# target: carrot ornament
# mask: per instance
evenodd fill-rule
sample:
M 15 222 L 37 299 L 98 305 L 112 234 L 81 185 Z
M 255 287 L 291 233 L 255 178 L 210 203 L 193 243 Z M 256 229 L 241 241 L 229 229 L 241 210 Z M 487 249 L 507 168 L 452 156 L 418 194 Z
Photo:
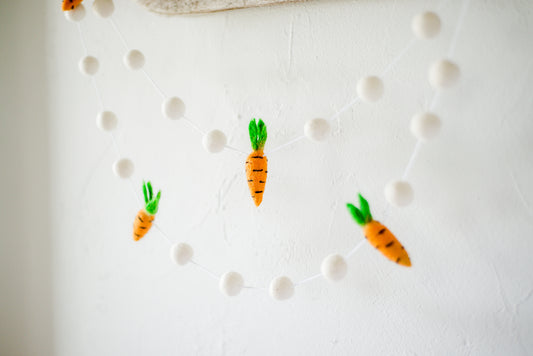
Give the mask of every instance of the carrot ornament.
M 386 257 L 390 260 L 404 266 L 411 267 L 411 262 L 406 250 L 391 232 L 384 225 L 377 221 L 373 220 L 368 203 L 364 197 L 359 193 L 360 208 L 359 209 L 352 204 L 348 203 L 347 207 L 356 222 L 363 227 L 364 234 L 369 243 L 381 252 Z
M 62 10 L 64 11 L 68 11 L 73 10 L 81 4 L 83 0 L 63 0 L 62 6 Z
M 263 151 L 267 138 L 267 131 L 266 126 L 260 118 L 257 124 L 255 119 L 251 119 L 249 126 L 249 133 L 253 152 L 248 157 L 246 161 L 246 173 L 250 192 L 256 206 L 260 205 L 262 201 L 267 177 L 267 165 L 268 161 Z
M 158 206 L 161 195 L 161 191 L 158 192 L 157 196 L 153 199 L 153 192 L 151 182 L 147 183 L 143 182 L 143 191 L 145 203 L 145 207 L 138 212 L 134 222 L 133 237 L 134 240 L 137 241 L 144 237 L 150 229 L 155 218 L 155 214 L 156 214 L 158 210 Z

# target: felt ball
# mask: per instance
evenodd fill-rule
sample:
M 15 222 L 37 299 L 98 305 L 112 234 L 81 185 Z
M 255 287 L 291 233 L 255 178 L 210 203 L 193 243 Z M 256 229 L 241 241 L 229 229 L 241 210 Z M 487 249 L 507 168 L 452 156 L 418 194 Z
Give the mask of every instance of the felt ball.
M 424 12 L 414 17 L 412 21 L 412 29 L 414 33 L 418 38 L 423 39 L 428 39 L 436 37 L 439 33 L 441 28 L 441 23 L 440 19 L 438 15 L 432 12 Z
M 126 158 L 122 158 L 114 162 L 113 167 L 113 171 L 116 176 L 123 179 L 127 179 L 127 178 L 131 177 L 134 171 L 134 165 L 132 161 Z
M 460 77 L 460 70 L 458 66 L 453 62 L 448 60 L 440 60 L 433 63 L 429 70 L 429 82 L 435 89 L 448 88 L 456 84 Z
M 96 120 L 96 124 L 99 129 L 105 132 L 108 132 L 114 130 L 117 126 L 118 121 L 117 117 L 113 112 L 109 111 L 103 111 L 98 114 Z
M 317 118 L 307 121 L 304 127 L 304 133 L 307 138 L 313 141 L 319 142 L 327 139 L 329 135 L 330 131 L 330 125 L 328 121 L 324 119 L 320 118 Z
M 410 127 L 413 134 L 418 139 L 423 141 L 427 141 L 436 137 L 440 130 L 441 126 L 441 121 L 438 116 L 430 112 L 424 112 L 416 115 L 412 118 Z
M 110 17 L 113 13 L 115 8 L 112 0 L 94 0 L 93 5 L 92 7 L 95 14 L 102 18 L 106 18 Z
M 379 100 L 383 96 L 384 92 L 384 86 L 383 82 L 379 77 L 375 76 L 368 76 L 359 80 L 357 87 L 357 93 L 360 99 L 367 102 L 375 102 Z
M 240 293 L 244 286 L 244 279 L 239 273 L 235 272 L 226 272 L 221 278 L 219 283 L 219 287 L 222 293 L 228 296 L 235 296 Z
M 203 145 L 207 152 L 212 153 L 217 153 L 223 151 L 227 143 L 227 139 L 225 134 L 219 130 L 212 130 L 205 134 L 202 141 Z
M 414 197 L 414 192 L 411 186 L 408 182 L 402 181 L 392 181 L 387 184 L 384 191 L 386 199 L 389 203 L 395 206 L 400 207 L 407 206 L 413 201 Z
M 332 254 L 324 259 L 321 265 L 321 272 L 325 278 L 331 281 L 338 281 L 344 278 L 347 274 L 348 268 L 346 261 L 341 255 L 336 254 Z
M 98 59 L 92 56 L 87 56 L 83 58 L 82 58 L 79 63 L 79 68 L 82 74 L 89 76 L 95 75 L 98 72 L 99 68 L 99 63 Z
M 173 261 L 178 265 L 183 266 L 185 265 L 192 259 L 194 252 L 191 246 L 185 243 L 176 243 L 171 247 L 170 256 Z
M 269 291 L 272 298 L 278 300 L 286 300 L 290 298 L 294 295 L 294 285 L 292 281 L 287 277 L 283 276 L 273 279 L 270 285 Z
M 140 69 L 144 66 L 145 62 L 145 58 L 143 53 L 139 50 L 133 49 L 126 53 L 123 59 L 125 65 L 128 69 L 132 70 L 136 70 Z
M 165 100 L 162 105 L 162 111 L 165 117 L 172 119 L 179 119 L 183 117 L 185 113 L 185 104 L 180 98 L 176 97 L 170 97 Z
M 84 19 L 86 14 L 86 10 L 83 4 L 79 4 L 75 9 L 68 11 L 64 11 L 64 16 L 65 14 L 66 19 L 72 22 L 79 22 Z

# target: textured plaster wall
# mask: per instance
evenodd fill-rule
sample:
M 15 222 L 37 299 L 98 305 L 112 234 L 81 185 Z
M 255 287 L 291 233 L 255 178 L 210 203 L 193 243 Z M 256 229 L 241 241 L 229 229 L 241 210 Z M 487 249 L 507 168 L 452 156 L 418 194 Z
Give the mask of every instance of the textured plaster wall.
M 197 260 L 218 273 L 237 269 L 251 285 L 267 286 L 271 278 L 284 274 L 298 281 L 318 272 L 322 259 L 331 252 L 347 253 L 363 237 L 343 206 L 361 190 L 370 201 L 375 215 L 393 230 L 412 255 L 413 269 L 403 269 L 389 262 L 366 245 L 349 259 L 349 276 L 335 285 L 320 279 L 298 288 L 293 299 L 279 304 L 262 291 L 248 290 L 232 300 L 220 295 L 216 281 L 192 266 L 177 268 L 168 259 L 168 245 L 155 230 L 137 245 L 130 240 L 132 221 L 138 207 L 128 184 L 114 177 L 110 169 L 115 157 L 110 137 L 98 131 L 93 123 L 99 106 L 91 82 L 78 74 L 77 63 L 83 52 L 74 25 L 65 21 L 55 1 L 47 1 L 48 26 L 34 30 L 46 32 L 46 57 L 35 47 L 35 63 L 45 60 L 47 74 L 49 158 L 51 231 L 54 353 L 58 355 L 430 355 L 524 355 L 533 353 L 533 288 L 531 251 L 533 247 L 533 125 L 532 4 L 527 1 L 472 1 L 454 56 L 464 73 L 458 87 L 442 95 L 435 109 L 445 122 L 439 139 L 424 146 L 409 176 L 417 198 L 405 209 L 387 208 L 382 189 L 389 180 L 400 177 L 416 142 L 408 130 L 411 115 L 428 106 L 433 94 L 425 76 L 430 63 L 446 54 L 460 9 L 460 2 L 450 0 L 440 12 L 444 27 L 435 41 L 417 43 L 386 78 L 386 96 L 376 105 L 361 105 L 339 117 L 328 144 L 304 142 L 269 156 L 269 179 L 263 205 L 254 209 L 243 176 L 244 157 L 229 150 L 214 156 L 203 151 L 200 138 L 185 122 L 164 120 L 160 112 L 160 98 L 141 73 L 129 73 L 122 65 L 123 48 L 110 24 L 89 13 L 82 26 L 90 53 L 101 59 L 101 71 L 96 77 L 106 105 L 121 118 L 117 139 L 123 153 L 135 161 L 134 189 L 139 193 L 141 179 L 150 179 L 164 191 L 157 222 L 176 239 L 194 246 Z M 163 17 L 148 13 L 132 1 L 116 0 L 116 20 L 131 46 L 145 51 L 147 68 L 166 93 L 184 98 L 189 118 L 204 129 L 218 128 L 227 133 L 232 145 L 248 151 L 247 122 L 252 117 L 262 117 L 268 124 L 271 149 L 301 134 L 306 119 L 331 115 L 354 97 L 358 77 L 381 72 L 411 39 L 410 22 L 415 13 L 438 6 L 432 1 L 322 1 L 187 17 Z M 38 149 L 28 143 L 24 151 L 32 155 Z M 18 224 L 31 223 L 21 217 Z

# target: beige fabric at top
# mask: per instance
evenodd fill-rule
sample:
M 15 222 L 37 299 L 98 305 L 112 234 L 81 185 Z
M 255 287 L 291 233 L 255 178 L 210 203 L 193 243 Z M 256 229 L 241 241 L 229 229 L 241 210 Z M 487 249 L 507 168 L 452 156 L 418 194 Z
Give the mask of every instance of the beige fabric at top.
M 135 0 L 145 6 L 152 11 L 165 14 L 186 14 L 212 12 L 242 8 L 261 6 L 282 3 L 304 1 L 306 0 Z

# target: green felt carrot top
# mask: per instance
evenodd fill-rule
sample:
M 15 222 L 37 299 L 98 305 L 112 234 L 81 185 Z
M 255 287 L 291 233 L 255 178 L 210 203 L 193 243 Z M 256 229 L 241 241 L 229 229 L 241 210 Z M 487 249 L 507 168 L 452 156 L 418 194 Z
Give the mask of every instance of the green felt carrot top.
M 363 226 L 365 225 L 373 220 L 367 200 L 360 194 L 359 195 L 360 208 L 355 207 L 353 204 L 349 203 L 348 202 L 347 207 L 350 212 L 352 216 L 359 225 Z
M 161 191 L 158 192 L 156 197 L 154 199 L 153 194 L 153 192 L 151 183 L 149 180 L 147 183 L 143 181 L 143 191 L 145 203 L 145 209 L 147 213 L 151 215 L 155 215 L 156 214 L 158 210 L 158 206 L 161 195 Z
M 255 118 L 250 121 L 249 126 L 249 133 L 252 147 L 254 151 L 263 150 L 267 139 L 267 131 L 265 123 L 260 119 L 257 124 Z

